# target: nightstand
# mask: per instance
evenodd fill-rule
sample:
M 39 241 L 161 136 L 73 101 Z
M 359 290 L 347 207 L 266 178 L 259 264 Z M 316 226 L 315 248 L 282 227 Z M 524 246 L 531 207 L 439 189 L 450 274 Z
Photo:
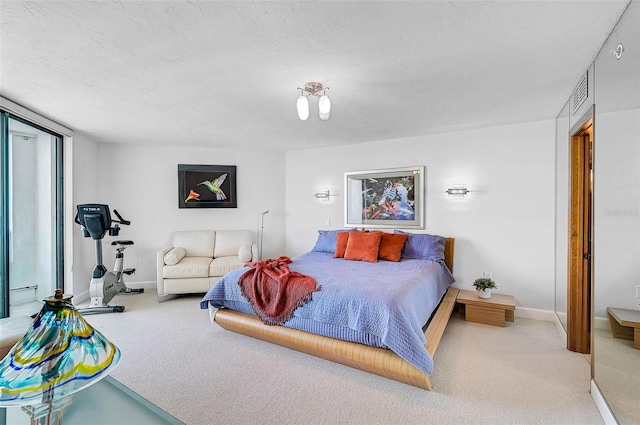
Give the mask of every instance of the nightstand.
M 634 310 L 607 307 L 607 311 L 610 325 L 614 338 L 626 339 L 634 341 L 634 348 L 640 351 L 640 311 Z
M 514 322 L 515 301 L 513 296 L 501 294 L 492 293 L 491 298 L 487 299 L 478 297 L 477 291 L 471 290 L 460 290 L 457 297 L 457 302 L 461 311 L 464 311 L 465 320 L 485 324 L 505 327 L 505 321 Z

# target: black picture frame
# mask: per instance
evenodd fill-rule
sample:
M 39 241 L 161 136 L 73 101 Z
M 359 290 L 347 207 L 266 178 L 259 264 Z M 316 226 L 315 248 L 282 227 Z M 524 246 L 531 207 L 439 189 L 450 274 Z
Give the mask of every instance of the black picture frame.
M 212 165 L 178 164 L 178 201 L 179 208 L 237 208 L 236 177 L 236 166 L 224 165 Z

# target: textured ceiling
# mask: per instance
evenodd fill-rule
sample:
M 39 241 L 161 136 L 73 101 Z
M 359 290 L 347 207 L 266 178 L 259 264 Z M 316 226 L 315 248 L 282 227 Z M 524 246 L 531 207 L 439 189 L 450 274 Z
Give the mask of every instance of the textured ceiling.
M 96 141 L 112 143 L 184 144 L 231 148 L 291 150 L 407 137 L 556 117 L 629 1 L 498 1 L 326 2 L 118 1 L 52 1 L 18 2 L 1 0 L 0 95 L 44 115 Z M 328 122 L 317 117 L 317 102 L 311 101 L 311 117 L 299 122 L 295 108 L 297 89 L 309 81 L 318 81 L 330 87 L 332 111 Z

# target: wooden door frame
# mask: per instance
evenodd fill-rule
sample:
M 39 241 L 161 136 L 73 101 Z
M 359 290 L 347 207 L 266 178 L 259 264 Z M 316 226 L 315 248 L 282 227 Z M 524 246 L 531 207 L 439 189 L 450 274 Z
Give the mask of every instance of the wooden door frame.
M 593 114 L 591 109 L 570 132 L 569 137 L 570 148 L 569 153 L 570 165 L 568 259 L 567 304 L 567 348 L 572 351 L 589 354 L 591 350 L 591 309 L 593 249 L 592 245 L 593 227 L 593 216 L 592 212 L 593 202 Z

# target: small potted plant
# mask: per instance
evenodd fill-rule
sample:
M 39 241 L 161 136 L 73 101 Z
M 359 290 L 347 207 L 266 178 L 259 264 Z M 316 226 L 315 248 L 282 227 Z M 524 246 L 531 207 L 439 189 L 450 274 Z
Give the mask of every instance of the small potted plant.
M 491 278 L 483 277 L 484 278 L 479 278 L 474 281 L 473 286 L 477 289 L 479 298 L 490 298 L 492 289 L 497 288 L 497 286 Z

